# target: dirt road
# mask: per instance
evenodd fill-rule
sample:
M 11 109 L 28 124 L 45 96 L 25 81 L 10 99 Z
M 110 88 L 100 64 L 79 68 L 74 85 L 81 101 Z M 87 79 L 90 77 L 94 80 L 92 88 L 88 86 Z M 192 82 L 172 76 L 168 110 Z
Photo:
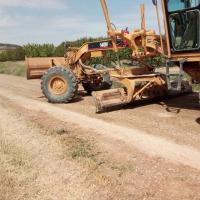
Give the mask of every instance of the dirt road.
M 200 199 L 200 133 L 199 129 L 200 123 L 200 108 L 196 94 L 147 105 L 132 105 L 117 111 L 96 115 L 92 98 L 87 96 L 81 91 L 75 103 L 59 105 L 48 104 L 42 95 L 40 89 L 39 81 L 28 81 L 22 78 L 12 76 L 0 75 L 0 149 L 1 157 L 0 161 L 1 167 L 0 172 L 1 180 L 0 199 L 193 199 Z

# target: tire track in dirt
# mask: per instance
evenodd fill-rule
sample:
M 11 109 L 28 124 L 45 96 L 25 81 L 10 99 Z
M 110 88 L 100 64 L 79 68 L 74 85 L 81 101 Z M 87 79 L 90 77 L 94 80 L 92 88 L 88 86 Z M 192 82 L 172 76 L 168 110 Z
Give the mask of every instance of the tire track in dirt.
M 39 112 L 43 112 L 57 119 L 68 122 L 78 124 L 85 128 L 92 129 L 100 133 L 110 137 L 124 141 L 126 144 L 136 148 L 141 151 L 151 156 L 157 156 L 162 157 L 174 163 L 186 165 L 200 170 L 200 152 L 194 148 L 188 146 L 180 145 L 168 140 L 155 136 L 149 135 L 136 129 L 129 128 L 121 126 L 106 122 L 102 120 L 89 117 L 82 114 L 76 113 L 71 111 L 67 111 L 54 105 L 34 100 L 14 94 L 13 92 L 2 89 L 0 91 L 0 95 L 6 98 L 24 108 L 35 111 Z

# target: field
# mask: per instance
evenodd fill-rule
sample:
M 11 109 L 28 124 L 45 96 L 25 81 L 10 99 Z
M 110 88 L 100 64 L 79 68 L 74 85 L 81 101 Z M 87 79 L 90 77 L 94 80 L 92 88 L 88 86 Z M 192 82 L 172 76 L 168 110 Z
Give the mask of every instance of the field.
M 8 62 L 0 64 L 0 91 L 0 200 L 50 200 L 77 200 L 81 199 L 86 200 L 145 200 L 200 200 L 200 134 L 199 130 L 200 122 L 200 106 L 198 100 L 198 94 L 194 93 L 176 98 L 154 102 L 148 102 L 126 106 L 121 109 L 97 115 L 92 97 L 86 95 L 81 88 L 75 103 L 57 105 L 48 103 L 41 93 L 39 80 L 27 81 L 25 77 L 26 67 L 24 62 Z M 14 74 L 15 76 L 6 74 Z
M 0 62 L 0 74 L 7 74 L 19 76 L 25 77 L 26 75 L 26 69 L 27 67 L 24 61 L 20 61 L 14 62 L 9 61 L 5 62 Z

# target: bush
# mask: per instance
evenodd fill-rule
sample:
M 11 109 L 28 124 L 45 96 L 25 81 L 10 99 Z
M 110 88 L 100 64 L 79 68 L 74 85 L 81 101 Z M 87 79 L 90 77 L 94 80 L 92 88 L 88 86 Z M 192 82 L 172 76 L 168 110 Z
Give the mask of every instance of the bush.
M 66 52 L 66 48 L 67 50 L 66 45 L 64 42 L 59 45 L 60 46 L 55 47 L 54 54 L 54 56 L 58 57 L 62 57 Z
M 148 58 L 144 60 L 145 62 L 155 67 L 162 67 L 166 65 L 166 58 L 165 58 L 161 55 L 151 58 Z
M 44 45 L 36 44 L 30 44 L 23 46 L 24 52 L 25 50 L 25 55 L 28 57 L 49 57 L 54 56 L 54 54 L 55 46 L 52 44 L 42 44 Z
M 8 60 L 8 56 L 6 51 L 5 53 L 4 51 L 0 53 L 0 61 L 3 62 L 4 62 Z
M 24 60 L 25 58 L 25 53 L 23 48 L 21 47 L 17 48 L 12 50 L 4 51 L 0 53 L 0 60 L 1 62 L 10 61 L 17 61 Z

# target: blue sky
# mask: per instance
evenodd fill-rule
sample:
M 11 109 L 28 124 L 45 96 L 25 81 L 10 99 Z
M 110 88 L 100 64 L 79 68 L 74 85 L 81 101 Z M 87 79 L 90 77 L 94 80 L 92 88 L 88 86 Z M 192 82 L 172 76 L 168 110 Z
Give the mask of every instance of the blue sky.
M 106 36 L 106 27 L 102 11 L 100 4 L 100 0 L 0 0 L 0 42 L 20 44 L 33 43 L 51 43 L 58 44 L 66 40 L 74 40 L 81 37 L 98 36 Z M 114 22 L 119 29 L 128 26 L 130 30 L 140 27 L 140 12 L 139 7 L 141 3 L 146 3 L 146 15 L 147 27 L 157 29 L 155 13 L 151 0 L 107 0 L 112 22 Z

